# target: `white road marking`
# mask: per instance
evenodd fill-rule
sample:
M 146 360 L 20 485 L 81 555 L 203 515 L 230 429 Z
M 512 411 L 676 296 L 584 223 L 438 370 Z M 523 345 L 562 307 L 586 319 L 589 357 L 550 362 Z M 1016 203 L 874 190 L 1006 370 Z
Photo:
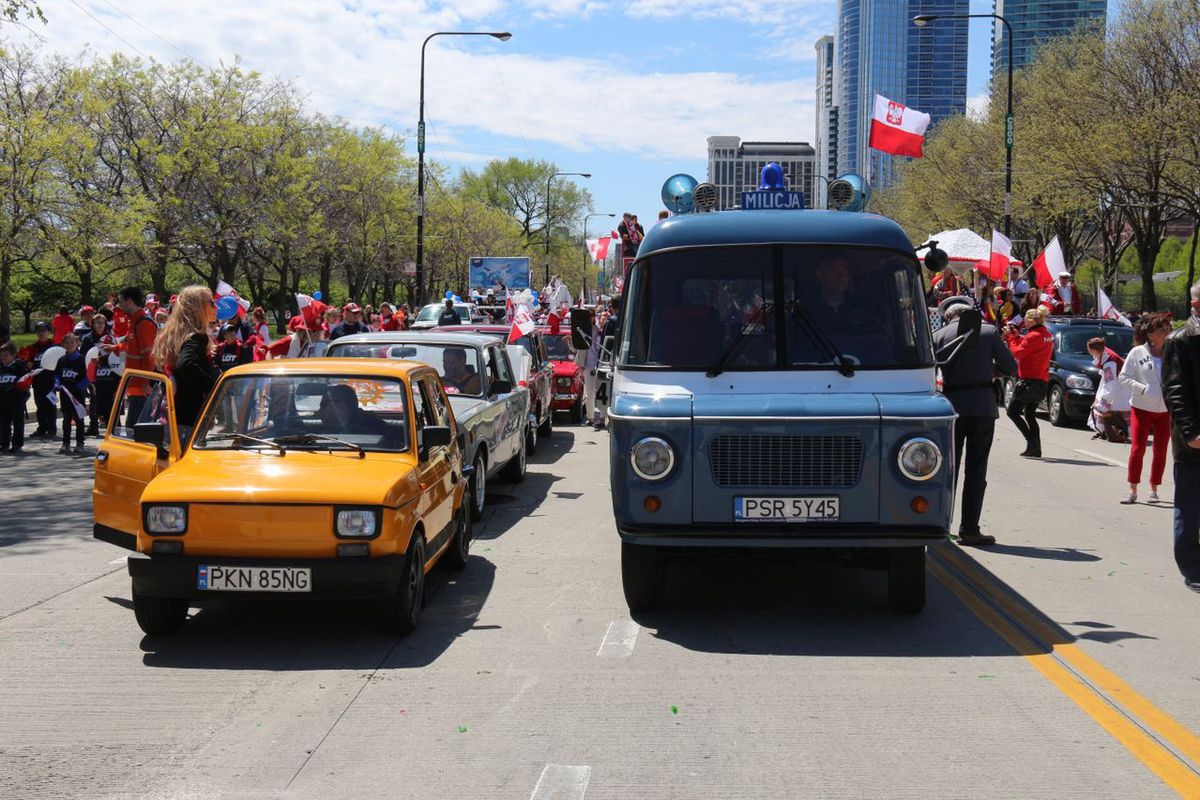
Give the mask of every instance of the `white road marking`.
M 127 555 L 123 555 L 109 562 L 109 564 L 119 564 L 126 563 L 129 556 Z
M 544 768 L 531 796 L 531 800 L 583 800 L 590 780 L 590 766 L 572 766 L 549 764 Z
M 1105 462 L 1111 465 L 1124 468 L 1128 465 L 1124 462 L 1114 459 L 1092 452 L 1080 449 L 1073 449 L 1074 452 Z
M 597 652 L 598 657 L 627 657 L 632 654 L 640 628 L 637 623 L 630 621 L 612 621 L 609 626 L 605 636 Z

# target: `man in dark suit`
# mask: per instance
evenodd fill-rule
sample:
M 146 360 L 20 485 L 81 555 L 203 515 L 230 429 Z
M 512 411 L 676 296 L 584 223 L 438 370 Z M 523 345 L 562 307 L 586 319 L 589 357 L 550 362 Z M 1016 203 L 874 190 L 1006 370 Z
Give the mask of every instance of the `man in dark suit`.
M 939 310 L 946 324 L 933 335 L 938 361 L 949 359 L 942 367 L 943 393 L 951 402 L 959 416 L 955 424 L 954 458 L 956 484 L 959 465 L 965 456 L 959 543 L 968 546 L 987 546 L 995 543 L 994 536 L 982 534 L 979 525 L 986 485 L 987 464 L 993 439 L 998 409 L 992 381 L 994 370 L 1006 375 L 1016 375 L 1016 361 L 993 325 L 981 323 L 977 336 L 961 318 L 963 313 L 972 310 L 968 298 L 957 296 L 942 301 Z M 964 333 L 968 337 L 959 343 L 954 341 Z

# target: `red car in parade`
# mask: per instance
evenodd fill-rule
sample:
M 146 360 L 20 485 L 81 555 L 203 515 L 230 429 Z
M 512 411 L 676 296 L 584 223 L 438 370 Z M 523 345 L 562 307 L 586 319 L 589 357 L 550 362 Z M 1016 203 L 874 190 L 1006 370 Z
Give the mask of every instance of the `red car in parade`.
M 566 412 L 572 422 L 581 423 L 587 419 L 586 401 L 584 395 L 584 376 L 582 367 L 575 363 L 576 352 L 572 345 L 570 330 L 564 327 L 558 334 L 550 334 L 550 328 L 540 328 L 548 356 L 554 368 L 552 409 L 557 412 Z

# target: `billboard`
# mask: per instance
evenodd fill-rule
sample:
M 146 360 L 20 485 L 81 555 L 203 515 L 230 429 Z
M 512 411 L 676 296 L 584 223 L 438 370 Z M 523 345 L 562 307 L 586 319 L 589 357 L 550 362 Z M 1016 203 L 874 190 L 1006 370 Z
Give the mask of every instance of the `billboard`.
M 530 277 L 530 257 L 470 257 L 468 291 L 479 289 L 485 293 L 490 289 L 499 294 L 505 290 L 522 290 L 531 288 Z

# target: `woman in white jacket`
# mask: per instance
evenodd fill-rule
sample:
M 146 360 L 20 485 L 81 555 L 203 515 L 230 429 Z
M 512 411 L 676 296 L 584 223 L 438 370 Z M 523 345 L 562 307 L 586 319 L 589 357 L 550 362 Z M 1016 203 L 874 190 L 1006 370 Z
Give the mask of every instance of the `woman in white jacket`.
M 1127 470 L 1129 493 L 1120 501 L 1125 504 L 1135 503 L 1148 436 L 1153 435 L 1153 449 L 1151 469 L 1149 502 L 1159 502 L 1158 491 L 1165 467 L 1170 438 L 1170 419 L 1161 388 L 1162 346 L 1171 329 L 1171 323 L 1164 314 L 1149 314 L 1140 319 L 1135 327 L 1135 340 L 1141 343 L 1131 349 L 1119 374 L 1119 382 L 1130 389 L 1131 397 L 1131 448 Z

